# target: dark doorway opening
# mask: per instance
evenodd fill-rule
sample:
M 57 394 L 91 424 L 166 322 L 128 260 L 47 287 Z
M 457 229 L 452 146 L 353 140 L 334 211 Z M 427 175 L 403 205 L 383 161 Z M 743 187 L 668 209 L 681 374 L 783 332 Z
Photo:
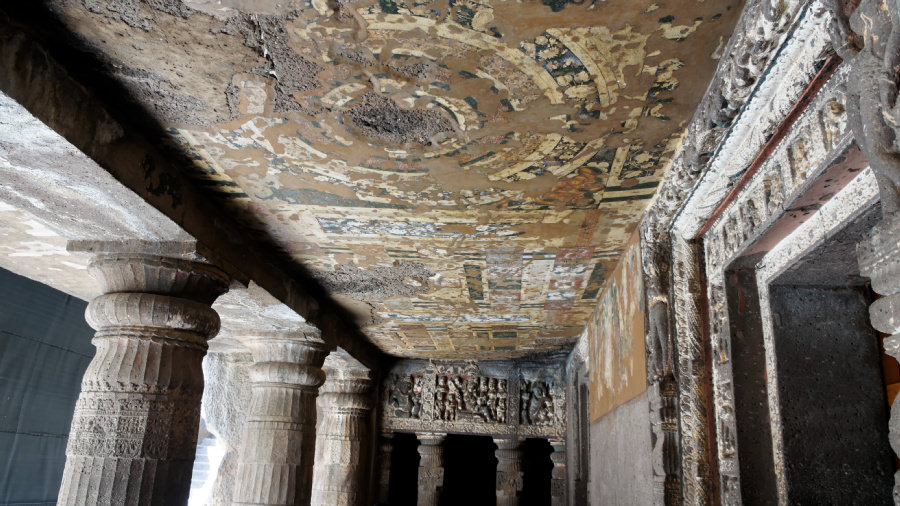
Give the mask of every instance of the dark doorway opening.
M 588 504 L 588 482 L 590 474 L 590 447 L 589 424 L 589 393 L 588 389 L 587 378 L 582 378 L 578 386 L 578 418 L 577 422 L 578 430 L 578 436 L 577 447 L 573 450 L 577 452 L 577 461 L 578 471 L 575 478 L 575 504 Z
M 419 442 L 414 434 L 395 433 L 392 442 L 391 467 L 389 491 L 389 505 L 394 506 L 415 506 L 417 501 L 417 487 L 419 456 L 417 449 Z
M 467 505 L 471 506 L 494 505 L 496 501 L 496 471 L 497 461 L 494 454 L 495 446 L 491 437 L 458 435 L 450 434 L 444 441 L 444 484 L 441 496 L 441 505 Z
M 520 502 L 520 506 L 546 506 L 551 504 L 551 476 L 553 465 L 550 456 L 552 448 L 547 439 L 528 439 L 522 444 L 523 456 L 523 488 Z
M 874 297 L 866 279 L 859 276 L 855 248 L 881 216 L 876 207 L 861 216 L 789 268 L 770 285 L 779 401 L 781 407 L 785 470 L 789 504 L 892 505 L 894 462 L 888 439 L 888 404 L 885 394 L 880 337 L 869 324 L 868 309 Z
M 730 269 L 726 274 L 726 289 L 731 337 L 734 401 L 741 490 L 742 502 L 748 506 L 777 504 L 778 498 L 777 482 L 772 441 L 772 423 L 768 407 L 769 384 L 766 371 L 766 358 L 759 292 L 754 268 L 743 267 Z

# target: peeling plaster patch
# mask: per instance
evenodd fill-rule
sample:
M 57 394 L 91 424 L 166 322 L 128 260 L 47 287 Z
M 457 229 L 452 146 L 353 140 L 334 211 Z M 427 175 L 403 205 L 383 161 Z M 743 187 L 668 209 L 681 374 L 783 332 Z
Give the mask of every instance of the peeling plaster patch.
M 332 272 L 317 270 L 312 273 L 332 293 L 347 295 L 360 300 L 379 300 L 401 296 L 409 297 L 428 290 L 428 279 L 436 274 L 420 262 L 396 261 L 393 266 L 378 266 L 368 269 L 362 269 L 352 266 L 340 265 Z
M 359 104 L 349 110 L 347 114 L 355 124 L 361 128 L 365 134 L 389 143 L 401 145 L 412 142 L 423 144 L 437 144 L 440 134 L 449 133 L 455 131 L 452 122 L 437 111 L 431 110 L 407 110 L 400 107 L 392 100 L 374 91 L 368 91 L 362 98 Z
M 188 19 L 194 11 L 179 0 L 81 0 L 85 7 L 92 12 L 100 14 L 105 11 L 110 13 L 133 28 L 138 28 L 149 32 L 153 25 L 150 19 L 143 16 L 140 11 L 141 2 L 156 10 Z
M 296 14 L 284 15 L 242 15 L 230 18 L 224 29 L 225 33 L 239 33 L 245 37 L 245 45 L 255 50 L 268 61 L 265 66 L 256 68 L 251 71 L 265 77 L 272 77 L 277 81 L 274 112 L 305 110 L 293 97 L 293 93 L 314 90 L 320 87 L 317 77 L 324 67 L 295 52 L 291 47 L 285 24 L 294 18 Z
M 264 14 L 268 15 L 277 14 L 286 14 L 306 4 L 298 0 L 282 0 L 278 2 L 251 0 L 183 0 L 185 4 L 196 11 L 203 12 L 223 20 L 226 20 L 240 13 L 253 14 Z
M 140 69 L 123 66 L 116 66 L 118 79 L 125 84 L 132 93 L 132 99 L 139 104 L 147 104 L 151 106 L 150 112 L 154 118 L 163 123 L 174 124 L 210 125 L 211 121 L 203 114 L 209 107 L 201 100 L 184 93 L 178 92 L 176 87 L 170 82 L 153 73 Z

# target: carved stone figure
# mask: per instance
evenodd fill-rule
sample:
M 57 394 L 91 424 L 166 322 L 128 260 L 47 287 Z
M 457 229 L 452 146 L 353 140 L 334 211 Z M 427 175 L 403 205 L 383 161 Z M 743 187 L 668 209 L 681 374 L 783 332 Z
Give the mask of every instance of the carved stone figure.
M 522 424 L 527 425 L 548 425 L 553 423 L 555 419 L 555 411 L 553 398 L 550 393 L 550 387 L 545 381 L 523 381 L 522 390 Z
M 421 388 L 418 384 L 420 378 L 416 376 L 396 375 L 390 388 L 388 397 L 392 415 L 401 418 L 419 418 L 421 407 Z
M 835 14 L 835 20 L 832 41 L 836 52 L 851 66 L 853 78 L 847 80 L 846 101 L 847 120 L 863 152 L 867 157 L 879 183 L 884 216 L 893 215 L 900 210 L 900 105 L 898 101 L 898 71 L 900 67 L 900 20 L 897 7 L 894 3 L 881 0 L 864 0 L 860 2 L 843 2 L 839 0 L 829 0 L 828 4 Z M 860 3 L 850 16 L 846 15 L 856 3 Z
M 870 278 L 872 289 L 882 297 L 870 307 L 871 323 L 874 328 L 891 336 L 883 340 L 886 353 L 895 357 L 900 356 L 900 328 L 897 308 L 900 297 L 900 261 L 900 134 L 900 105 L 898 101 L 898 72 L 900 68 L 900 5 L 884 0 L 862 0 L 850 17 L 846 16 L 857 2 L 851 1 L 843 5 L 839 0 L 829 0 L 828 4 L 836 18 L 832 39 L 836 51 L 850 65 L 852 78 L 847 81 L 846 108 L 847 120 L 857 142 L 869 162 L 879 185 L 883 219 L 875 228 L 875 233 L 858 246 L 860 273 Z M 900 455 L 900 407 L 895 403 L 891 410 L 889 439 L 894 452 Z M 900 471 L 895 474 L 894 503 L 900 505 Z
M 410 418 L 417 418 L 415 419 L 421 418 L 423 393 L 424 386 L 420 375 L 412 375 L 412 394 L 410 398 L 411 407 L 410 408 Z
M 642 256 L 646 259 L 643 263 L 648 312 L 648 324 L 646 341 L 648 353 L 647 364 L 648 379 L 657 380 L 674 369 L 674 345 L 669 331 L 668 288 L 668 278 L 670 253 L 664 244 L 647 242 L 643 239 Z

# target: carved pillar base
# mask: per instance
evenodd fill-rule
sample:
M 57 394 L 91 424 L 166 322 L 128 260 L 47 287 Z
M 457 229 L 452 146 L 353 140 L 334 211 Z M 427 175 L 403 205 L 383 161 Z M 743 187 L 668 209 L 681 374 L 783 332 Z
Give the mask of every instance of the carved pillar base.
M 551 474 L 551 506 L 566 506 L 566 450 L 564 442 L 551 441 L 552 448 L 551 459 L 553 463 L 553 468 Z
M 392 434 L 384 434 L 380 437 L 379 444 L 379 452 L 377 462 L 378 468 L 376 469 L 377 481 L 377 489 L 376 498 L 379 503 L 388 504 L 389 500 L 391 464 L 392 456 Z
M 498 446 L 495 455 L 498 460 L 496 478 L 496 506 L 519 506 L 519 495 L 523 485 L 522 452 L 519 448 L 519 441 L 514 438 L 494 438 L 494 443 Z
M 900 361 L 900 216 L 889 216 L 876 226 L 872 237 L 858 246 L 858 253 L 861 274 L 870 278 L 872 289 L 882 296 L 870 306 L 871 324 L 876 330 L 891 335 L 884 340 L 885 352 Z M 895 402 L 891 409 L 889 436 L 890 443 L 896 454 L 900 455 L 900 402 Z M 900 470 L 895 474 L 894 503 L 900 506 Z
M 372 382 L 367 378 L 341 378 L 338 370 L 326 369 L 327 380 L 321 389 L 319 403 L 322 414 L 316 434 L 315 462 L 311 505 L 316 506 L 358 506 L 366 495 L 362 485 L 362 468 L 365 452 L 368 415 L 371 408 L 371 401 L 366 394 Z
M 187 503 L 199 425 L 203 378 L 201 363 L 207 349 L 206 341 L 219 330 L 219 317 L 209 306 L 228 286 L 228 277 L 216 267 L 191 261 L 142 255 L 98 255 L 89 268 L 101 283 L 104 294 L 91 301 L 86 312 L 87 321 L 97 331 L 93 340 L 97 352 L 85 373 L 75 411 L 66 452 L 67 458 L 58 500 L 59 505 L 166 505 Z
M 251 351 L 254 361 L 250 371 L 252 386 L 252 399 L 243 434 L 233 501 L 235 505 L 253 505 L 289 506 L 310 503 L 315 444 L 316 395 L 325 378 L 321 368 L 329 349 L 319 338 L 319 331 L 311 326 L 300 330 L 241 340 Z
M 439 498 L 444 476 L 443 461 L 443 449 L 442 445 L 445 434 L 417 434 L 420 443 L 418 450 L 420 457 L 420 462 L 418 470 L 418 493 L 417 506 L 438 506 Z

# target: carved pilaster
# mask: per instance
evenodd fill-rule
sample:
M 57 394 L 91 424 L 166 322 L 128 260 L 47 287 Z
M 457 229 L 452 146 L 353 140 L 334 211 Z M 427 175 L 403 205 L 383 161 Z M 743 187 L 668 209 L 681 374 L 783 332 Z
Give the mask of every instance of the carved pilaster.
M 320 390 L 319 406 L 321 415 L 317 429 L 312 499 L 312 506 L 357 506 L 365 497 L 365 489 L 362 485 L 362 467 L 366 451 L 367 421 L 372 404 L 367 392 L 372 384 L 368 378 L 342 378 L 338 370 L 326 369 L 327 380 Z
M 900 360 L 900 144 L 897 139 L 900 132 L 897 119 L 900 114 L 898 98 L 898 68 L 900 59 L 900 8 L 896 3 L 877 0 L 862 0 L 849 18 L 844 17 L 843 3 L 832 0 L 826 3 L 835 12 L 837 20 L 831 30 L 834 48 L 851 69 L 852 78 L 848 80 L 845 99 L 848 123 L 878 182 L 884 220 L 876 226 L 872 236 L 858 246 L 860 272 L 871 279 L 872 290 L 883 297 L 870 306 L 871 323 L 875 329 L 891 335 L 883 341 L 886 353 Z M 893 403 L 891 411 L 889 439 L 893 450 L 900 456 L 900 403 Z M 900 471 L 895 474 L 894 503 L 900 505 Z
M 523 486 L 522 452 L 519 448 L 519 441 L 515 438 L 494 438 L 494 443 L 498 446 L 494 453 L 497 459 L 496 488 L 496 506 L 517 506 L 519 502 L 519 495 Z
M 242 339 L 243 344 L 249 348 L 255 361 L 249 373 L 252 384 L 252 399 L 243 434 L 233 501 L 237 505 L 280 505 L 309 504 L 310 500 L 315 446 L 316 396 L 325 376 L 321 368 L 329 349 L 319 338 L 319 331 L 310 326 L 295 331 L 271 333 L 261 336 Z
M 208 306 L 227 289 L 228 279 L 224 272 L 212 266 L 192 261 L 143 255 L 105 254 L 95 258 L 89 269 L 101 284 L 104 294 L 91 301 L 86 312 L 87 321 L 97 331 L 93 340 L 97 352 L 85 373 L 75 411 L 66 452 L 67 458 L 58 500 L 59 505 L 154 505 L 187 504 L 199 422 L 203 380 L 201 363 L 207 349 L 206 341 L 219 330 L 219 316 Z
M 551 441 L 553 451 L 550 456 L 553 464 L 553 468 L 551 472 L 551 506 L 564 506 L 566 502 L 566 448 L 564 442 Z
M 860 272 L 871 279 L 872 289 L 882 296 L 870 306 L 871 325 L 877 330 L 890 335 L 883 341 L 886 354 L 900 360 L 900 215 L 887 216 L 876 228 L 872 237 L 858 246 Z M 891 447 L 900 456 L 900 401 L 892 404 L 889 425 L 889 438 Z M 900 470 L 895 475 L 894 500 L 895 504 L 900 504 Z
M 442 445 L 445 434 L 417 434 L 420 444 L 417 449 L 420 456 L 418 472 L 418 497 L 417 502 L 418 506 L 437 506 L 439 502 L 440 491 L 443 485 L 444 472 L 443 463 L 443 449 Z
M 697 243 L 689 243 L 679 238 L 673 241 L 674 273 L 674 304 L 678 369 L 678 407 L 680 422 L 681 471 L 683 476 L 683 500 L 685 505 L 701 505 L 710 503 L 712 474 L 715 470 L 710 468 L 709 440 L 711 436 L 709 428 L 710 398 L 710 378 L 705 366 L 709 359 L 703 340 L 701 309 L 706 300 L 702 297 L 704 284 L 701 278 L 700 260 L 701 250 Z
M 383 434 L 379 439 L 378 456 L 376 473 L 377 475 L 377 502 L 384 504 L 388 504 L 389 500 L 391 467 L 392 452 L 393 448 L 391 434 Z

